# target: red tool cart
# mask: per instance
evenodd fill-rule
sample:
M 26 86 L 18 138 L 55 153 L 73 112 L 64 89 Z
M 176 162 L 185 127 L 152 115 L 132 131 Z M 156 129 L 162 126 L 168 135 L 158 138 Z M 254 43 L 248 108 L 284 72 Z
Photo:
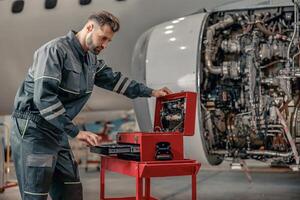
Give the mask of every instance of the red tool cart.
M 157 98 L 156 105 L 154 125 L 154 132 L 148 132 L 119 133 L 117 137 L 117 144 L 95 147 L 91 147 L 91 152 L 101 153 L 100 196 L 100 200 L 129 200 L 134 199 L 138 200 L 147 199 L 151 200 L 156 198 L 150 196 L 150 181 L 151 177 L 182 176 L 190 175 L 192 178 L 192 199 L 196 200 L 196 176 L 200 168 L 200 163 L 194 160 L 186 159 L 184 157 L 183 136 L 190 136 L 194 135 L 196 104 L 196 93 L 190 92 L 181 92 Z M 105 171 L 107 170 L 126 175 L 135 177 L 136 181 L 136 197 L 110 198 L 105 198 Z M 145 188 L 143 183 L 145 178 Z

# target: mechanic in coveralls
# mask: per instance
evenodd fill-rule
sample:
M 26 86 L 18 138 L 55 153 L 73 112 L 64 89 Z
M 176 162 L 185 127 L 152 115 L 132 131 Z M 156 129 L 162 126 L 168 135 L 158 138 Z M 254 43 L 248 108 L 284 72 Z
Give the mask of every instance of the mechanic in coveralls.
M 97 56 L 103 49 L 107 47 L 113 36 L 119 29 L 119 22 L 117 18 L 105 11 L 91 15 L 82 30 L 78 32 L 70 31 L 67 35 L 55 39 L 42 46 L 35 52 L 33 62 L 24 81 L 16 94 L 12 120 L 13 126 L 11 140 L 14 162 L 22 200 L 46 200 L 49 193 L 53 200 L 68 199 L 73 200 L 82 199 L 82 187 L 78 173 L 78 169 L 68 142 L 68 136 L 75 137 L 89 145 L 98 145 L 102 138 L 88 131 L 79 131 L 78 127 L 72 123 L 72 119 L 78 114 L 91 95 L 94 84 L 102 88 L 122 94 L 130 98 L 143 97 L 160 97 L 172 92 L 167 88 L 155 90 L 135 81 L 123 76 L 120 72 L 113 72 L 111 68 L 106 65 L 103 60 L 97 60 Z

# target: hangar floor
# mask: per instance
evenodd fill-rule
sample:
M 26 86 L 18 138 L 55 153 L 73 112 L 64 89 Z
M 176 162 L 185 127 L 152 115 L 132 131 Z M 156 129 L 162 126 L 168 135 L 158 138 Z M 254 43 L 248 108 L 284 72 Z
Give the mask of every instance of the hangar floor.
M 222 169 L 214 170 L 202 169 L 198 175 L 198 199 L 207 200 L 272 200 L 293 200 L 300 199 L 300 173 L 289 172 L 283 171 L 277 172 L 266 170 L 261 171 L 254 170 L 251 174 L 253 181 L 250 183 L 243 172 L 239 171 L 230 171 Z M 171 177 L 169 178 L 156 178 L 152 179 L 152 195 L 162 200 L 184 200 L 191 199 L 191 188 L 190 177 Z M 107 173 L 106 180 L 106 194 L 110 197 L 128 196 L 135 193 L 134 179 L 129 177 L 113 173 Z M 81 168 L 81 177 L 84 189 L 84 200 L 94 200 L 99 199 L 99 172 L 91 168 L 89 172 L 86 172 Z M 13 200 L 20 199 L 19 193 L 17 188 L 10 188 L 0 195 L 0 200 Z

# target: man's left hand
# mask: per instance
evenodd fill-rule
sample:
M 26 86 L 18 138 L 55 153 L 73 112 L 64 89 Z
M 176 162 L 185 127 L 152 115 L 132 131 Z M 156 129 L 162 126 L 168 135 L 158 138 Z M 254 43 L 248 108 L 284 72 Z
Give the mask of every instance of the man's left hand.
M 169 88 L 165 87 L 162 88 L 157 90 L 154 89 L 152 92 L 151 96 L 155 97 L 159 97 L 164 96 L 168 94 L 172 94 L 173 93 Z

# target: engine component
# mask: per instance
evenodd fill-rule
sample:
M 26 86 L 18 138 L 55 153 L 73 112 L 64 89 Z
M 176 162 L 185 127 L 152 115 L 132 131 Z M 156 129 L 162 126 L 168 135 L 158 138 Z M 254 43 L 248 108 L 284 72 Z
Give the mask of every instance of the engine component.
M 279 11 L 267 10 L 260 12 L 244 11 L 232 13 L 231 12 L 215 13 L 211 15 L 211 20 L 208 21 L 204 42 L 205 50 L 202 56 L 204 64 L 203 73 L 206 74 L 203 82 L 209 84 L 202 84 L 201 104 L 203 112 L 212 119 L 202 118 L 205 132 L 209 132 L 210 137 L 206 137 L 210 154 L 216 154 L 237 157 L 263 159 L 270 157 L 289 157 L 289 162 L 295 161 L 299 165 L 299 158 L 297 149 L 287 124 L 293 124 L 297 123 L 298 110 L 294 115 L 294 121 L 291 113 L 298 107 L 290 106 L 290 102 L 298 102 L 300 86 L 297 82 L 295 74 L 291 67 L 290 62 L 299 70 L 299 62 L 289 58 L 299 54 L 299 30 L 295 31 L 298 21 L 298 15 L 291 11 L 284 12 L 280 8 Z M 291 17 L 295 19 L 293 23 Z M 294 9 L 298 9 L 296 5 Z

